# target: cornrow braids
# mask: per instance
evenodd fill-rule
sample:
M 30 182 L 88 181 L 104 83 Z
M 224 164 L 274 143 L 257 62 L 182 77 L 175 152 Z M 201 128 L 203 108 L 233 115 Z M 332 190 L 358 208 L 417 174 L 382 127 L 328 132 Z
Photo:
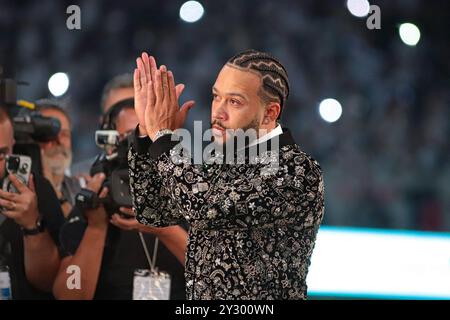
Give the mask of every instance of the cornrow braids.
M 241 52 L 229 59 L 227 63 L 234 65 L 241 68 L 253 70 L 259 73 L 262 78 L 262 90 L 273 99 L 275 97 L 279 98 L 281 109 L 283 109 L 286 103 L 290 91 L 288 76 L 287 72 L 285 68 L 278 59 L 268 53 L 257 51 L 252 49 Z

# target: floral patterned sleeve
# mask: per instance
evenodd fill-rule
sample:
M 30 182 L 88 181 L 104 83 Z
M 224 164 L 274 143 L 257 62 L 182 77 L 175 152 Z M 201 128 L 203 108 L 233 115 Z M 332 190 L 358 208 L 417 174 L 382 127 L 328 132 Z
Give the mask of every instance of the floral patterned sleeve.
M 158 227 L 163 227 L 180 224 L 183 220 L 181 212 L 169 196 L 166 182 L 157 171 L 157 163 L 150 155 L 150 151 L 152 143 L 149 137 L 139 138 L 136 131 L 135 135 L 128 153 L 128 159 L 130 179 L 130 188 L 133 204 L 136 214 L 136 219 L 143 224 Z

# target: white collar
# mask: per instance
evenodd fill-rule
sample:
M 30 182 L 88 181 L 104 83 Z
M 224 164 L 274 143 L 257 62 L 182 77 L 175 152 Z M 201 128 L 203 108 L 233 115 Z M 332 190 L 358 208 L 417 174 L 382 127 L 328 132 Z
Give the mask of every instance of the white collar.
M 275 128 L 266 134 L 250 143 L 247 147 L 251 147 L 261 143 L 269 140 L 277 136 L 282 134 L 283 132 L 281 125 L 278 124 Z

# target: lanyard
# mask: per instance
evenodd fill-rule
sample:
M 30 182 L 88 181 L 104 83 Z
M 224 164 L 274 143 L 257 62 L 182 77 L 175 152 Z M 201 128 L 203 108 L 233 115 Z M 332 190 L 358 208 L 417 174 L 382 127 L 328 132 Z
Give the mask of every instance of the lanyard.
M 155 237 L 154 247 L 153 254 L 153 259 L 151 259 L 150 254 L 149 252 L 143 236 L 142 232 L 139 232 L 139 235 L 144 251 L 152 273 L 157 273 L 156 265 L 157 253 L 159 241 L 158 237 Z

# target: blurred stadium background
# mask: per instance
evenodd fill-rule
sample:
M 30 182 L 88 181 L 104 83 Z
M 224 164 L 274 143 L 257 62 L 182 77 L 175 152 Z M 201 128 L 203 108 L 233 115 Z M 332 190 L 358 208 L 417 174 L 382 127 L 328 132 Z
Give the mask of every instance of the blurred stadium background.
M 446 287 L 450 296 L 450 144 L 450 44 L 448 34 L 450 27 L 450 2 L 417 0 L 370 1 L 370 5 L 378 5 L 381 10 L 381 29 L 369 30 L 366 25 L 369 1 L 363 0 L 254 0 L 200 1 L 185 11 L 180 10 L 185 1 L 130 0 L 126 1 L 41 1 L 1 0 L 0 5 L 0 60 L 17 79 L 29 82 L 29 86 L 20 86 L 18 98 L 30 100 L 51 96 L 48 79 L 55 73 L 62 72 L 68 76 L 68 89 L 60 96 L 66 102 L 74 121 L 74 163 L 99 153 L 94 142 L 94 132 L 99 124 L 101 88 L 113 75 L 134 70 L 135 58 L 145 49 L 174 70 L 177 81 L 188 84 L 182 99 L 196 99 L 197 105 L 190 113 L 188 123 L 198 120 L 209 121 L 210 88 L 225 60 L 240 50 L 251 48 L 273 52 L 286 66 L 290 76 L 291 94 L 281 122 L 293 131 L 298 143 L 321 163 L 325 177 L 326 199 L 325 232 L 337 227 L 367 228 L 403 230 L 406 237 L 443 238 L 444 256 L 439 256 L 439 272 L 429 266 L 416 272 L 434 273 L 441 285 L 441 295 L 435 292 L 434 297 L 445 297 Z M 81 30 L 68 30 L 66 26 L 66 7 L 76 3 L 81 9 Z M 375 241 L 374 246 L 380 255 L 395 247 Z M 316 257 L 326 251 L 319 240 L 313 264 L 326 263 Z M 349 297 L 371 296 L 370 288 L 359 292 L 355 288 Z M 402 296 L 402 292 L 381 291 L 380 296 Z M 403 296 L 428 297 L 420 292 L 409 295 L 405 290 Z M 346 260 L 347 272 L 352 272 L 353 261 Z M 316 268 L 311 271 L 315 279 L 322 279 Z M 390 255 L 388 260 L 380 260 L 388 265 L 396 260 Z M 391 279 L 379 270 L 381 281 Z M 326 296 L 339 296 L 330 288 Z M 355 253 L 344 258 L 362 259 Z M 56 81 L 56 87 L 61 86 L 64 77 Z M 369 244 L 361 251 L 372 252 Z M 335 250 L 334 262 L 341 259 Z M 412 272 L 411 281 L 419 276 Z

